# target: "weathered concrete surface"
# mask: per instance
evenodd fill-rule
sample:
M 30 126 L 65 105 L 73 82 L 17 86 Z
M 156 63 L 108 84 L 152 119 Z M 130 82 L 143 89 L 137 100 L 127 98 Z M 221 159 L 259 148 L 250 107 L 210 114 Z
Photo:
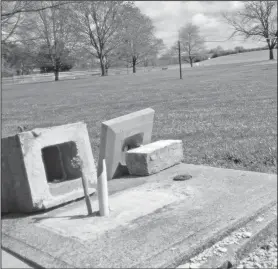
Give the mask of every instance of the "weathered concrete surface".
M 148 214 L 152 213 L 161 208 L 176 202 L 186 199 L 195 195 L 193 189 L 189 187 L 180 188 L 179 184 L 170 184 L 166 181 L 162 182 L 152 182 L 112 195 L 109 200 L 109 202 L 111 211 L 108 218 L 77 218 L 74 222 L 68 220 L 73 216 L 85 215 L 84 206 L 75 209 L 71 208 L 63 210 L 62 213 L 55 215 L 55 218 L 46 219 L 40 221 L 39 225 L 51 231 L 54 231 L 66 237 L 72 237 L 84 241 L 91 241 L 96 239 L 107 232 L 120 226 L 126 226 L 132 221 Z M 98 201 L 94 201 L 91 203 L 93 212 L 99 211 Z
M 183 147 L 182 140 L 161 140 L 127 151 L 126 154 L 126 164 L 130 175 L 145 176 L 153 174 L 177 164 L 182 162 L 183 158 Z
M 110 180 L 121 176 L 128 175 L 128 172 L 125 161 L 125 152 L 130 149 L 133 148 L 150 143 L 151 139 L 153 125 L 154 113 L 154 109 L 148 108 L 132 113 L 113 119 L 103 122 L 101 128 L 101 136 L 97 175 L 100 176 L 102 172 L 102 162 L 104 158 L 106 160 L 107 174 L 107 179 Z
M 95 192 L 95 188 L 97 179 L 95 166 L 86 124 L 82 122 L 64 125 L 47 128 L 38 128 L 31 131 L 23 132 L 12 137 L 2 138 L 2 173 L 1 208 L 3 213 L 10 212 L 29 212 L 46 209 L 69 201 L 74 200 L 83 196 L 82 183 L 78 189 L 71 181 L 64 182 L 63 186 L 67 188 L 66 192 L 59 191 L 56 196 L 51 194 L 52 190 L 49 186 L 47 177 L 55 175 L 63 177 L 62 180 L 74 178 L 78 181 L 79 179 L 75 177 L 81 174 L 80 172 L 69 168 L 71 160 L 77 152 L 83 163 L 82 168 L 82 173 L 89 183 L 91 193 Z M 50 162 L 51 158 L 55 159 L 57 164 L 60 159 L 59 169 L 54 169 Z M 61 147 L 60 150 L 50 150 L 49 147 L 57 148 L 55 145 L 66 145 Z M 47 165 L 49 169 L 53 169 L 51 173 L 47 173 Z M 64 143 L 70 143 L 69 147 Z M 68 177 L 64 179 L 64 174 Z M 75 148 L 71 145 L 75 144 Z M 45 149 L 48 149 L 46 154 Z
M 117 219 L 117 211 L 121 204 L 112 209 L 116 214 L 106 219 L 98 217 L 86 217 L 86 208 L 84 202 L 71 204 L 59 209 L 40 215 L 36 215 L 20 219 L 2 219 L 3 246 L 21 252 L 22 256 L 27 257 L 47 268 L 69 267 L 80 268 L 97 268 L 104 267 L 108 268 L 127 267 L 148 268 L 175 267 L 209 247 L 265 210 L 277 203 L 277 175 L 191 165 L 180 164 L 148 177 L 127 178 L 126 182 L 138 180 L 145 183 L 133 189 L 127 189 L 121 193 L 116 193 L 109 197 L 115 201 L 120 201 L 122 197 L 129 197 L 130 202 L 135 202 L 130 194 L 146 189 L 145 195 L 152 210 L 146 215 L 136 218 L 130 216 L 137 213 L 128 208 L 122 213 L 125 223 L 119 223 L 116 228 L 113 223 Z M 173 203 L 168 203 L 172 196 L 169 191 L 168 201 L 165 206 L 155 210 L 157 201 L 151 200 L 150 196 L 167 192 L 167 188 L 175 192 L 179 191 Z M 81 224 L 94 227 L 101 219 L 106 225 L 98 237 L 94 230 L 82 229 Z M 47 221 L 58 223 L 54 218 L 62 220 L 63 225 L 59 227 L 60 231 L 53 226 L 53 230 L 42 226 Z M 184 173 L 191 174 L 193 179 L 186 181 L 173 181 L 172 179 L 175 175 Z M 74 229 L 74 237 L 64 234 L 62 230 L 66 231 L 67 227 Z M 74 225 L 68 223 L 78 221 L 78 225 Z M 63 216 L 65 212 L 71 215 L 67 217 Z M 152 184 L 155 188 L 149 189 Z M 129 201 L 124 200 L 126 205 Z M 35 251 L 36 255 L 31 255 Z

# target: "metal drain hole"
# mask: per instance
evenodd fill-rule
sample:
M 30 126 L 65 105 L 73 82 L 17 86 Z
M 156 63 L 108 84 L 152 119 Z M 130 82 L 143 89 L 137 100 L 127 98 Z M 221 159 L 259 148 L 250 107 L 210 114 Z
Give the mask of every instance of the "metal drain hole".
M 192 178 L 192 176 L 188 174 L 180 174 L 182 175 L 178 175 L 173 178 L 174 181 L 183 181 L 188 180 Z

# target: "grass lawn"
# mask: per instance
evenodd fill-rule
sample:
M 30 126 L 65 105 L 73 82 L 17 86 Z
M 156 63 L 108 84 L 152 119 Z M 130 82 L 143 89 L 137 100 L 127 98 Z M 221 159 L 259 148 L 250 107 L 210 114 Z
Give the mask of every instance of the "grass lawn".
M 26 125 L 31 128 L 44 127 L 69 123 L 83 120 L 87 123 L 94 156 L 97 162 L 99 152 L 100 134 L 100 126 L 103 121 L 149 107 L 155 109 L 155 117 L 152 141 L 163 139 L 182 139 L 184 144 L 185 162 L 189 163 L 273 173 L 277 172 L 276 158 L 277 154 L 277 62 L 270 63 L 265 61 L 269 64 L 240 63 L 193 68 L 185 68 L 183 74 L 183 80 L 180 80 L 178 70 L 155 71 L 147 73 L 102 77 L 92 77 L 84 79 L 32 84 L 2 86 L 2 136 L 15 135 L 18 125 Z

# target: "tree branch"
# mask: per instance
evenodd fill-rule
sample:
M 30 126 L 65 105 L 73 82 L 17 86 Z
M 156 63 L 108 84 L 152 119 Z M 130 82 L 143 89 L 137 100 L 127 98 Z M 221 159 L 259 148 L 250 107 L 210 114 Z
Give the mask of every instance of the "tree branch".
M 65 1 L 67 2 L 63 2 L 49 6 L 37 8 L 29 9 L 24 9 L 24 7 L 17 10 L 15 10 L 11 12 L 1 13 L 2 18 L 5 17 L 11 16 L 16 14 L 19 13 L 36 12 L 45 10 L 51 8 L 55 8 L 59 6 L 60 5 L 64 5 L 72 3 L 75 3 L 79 1 Z M 27 1 L 27 6 L 28 4 L 29 3 L 34 3 L 34 1 Z

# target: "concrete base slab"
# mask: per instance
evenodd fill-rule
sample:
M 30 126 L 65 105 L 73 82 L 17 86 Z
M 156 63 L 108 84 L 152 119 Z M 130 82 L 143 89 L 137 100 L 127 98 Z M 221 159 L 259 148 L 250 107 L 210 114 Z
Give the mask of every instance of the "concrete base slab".
M 277 175 L 191 165 L 181 164 L 148 177 L 120 179 L 121 184 L 130 184 L 126 182 L 142 182 L 139 186 L 116 193 L 110 196 L 111 216 L 107 218 L 99 217 L 87 217 L 85 203 L 74 203 L 47 213 L 18 218 L 2 219 L 3 247 L 20 251 L 21 255 L 46 268 L 70 267 L 75 268 L 86 268 L 145 267 L 174 267 L 179 265 L 185 260 L 198 254 L 250 220 L 277 202 L 276 194 L 277 190 Z M 192 175 L 192 179 L 185 181 L 173 181 L 174 176 L 185 173 Z M 118 184 L 111 182 L 115 187 Z

